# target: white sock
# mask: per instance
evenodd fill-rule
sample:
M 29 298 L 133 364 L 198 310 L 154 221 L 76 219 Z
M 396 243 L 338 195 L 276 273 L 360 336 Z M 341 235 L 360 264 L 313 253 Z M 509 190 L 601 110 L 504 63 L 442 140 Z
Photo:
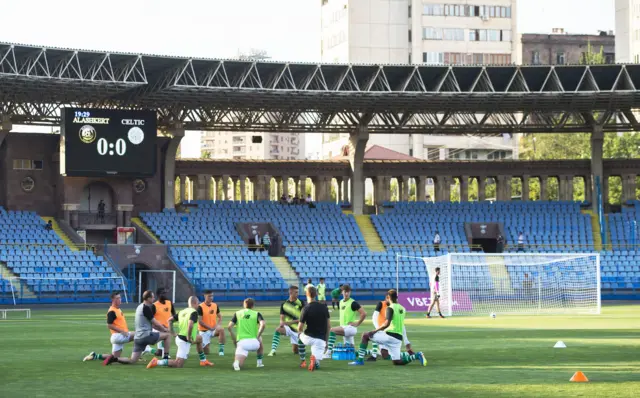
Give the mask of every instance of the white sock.
M 258 365 L 262 365 L 262 359 L 258 359 L 257 362 Z
M 144 351 L 145 352 L 151 352 L 152 348 L 151 346 L 147 345 Z

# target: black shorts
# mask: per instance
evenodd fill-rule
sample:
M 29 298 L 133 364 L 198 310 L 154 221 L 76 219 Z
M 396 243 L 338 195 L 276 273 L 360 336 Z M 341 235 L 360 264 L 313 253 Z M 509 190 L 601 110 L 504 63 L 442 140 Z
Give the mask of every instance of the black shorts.
M 150 345 L 154 345 L 158 343 L 160 339 L 160 333 L 156 332 L 152 332 L 147 336 L 143 338 L 139 339 L 134 339 L 134 343 L 133 352 L 143 352 L 146 348 L 146 346 Z

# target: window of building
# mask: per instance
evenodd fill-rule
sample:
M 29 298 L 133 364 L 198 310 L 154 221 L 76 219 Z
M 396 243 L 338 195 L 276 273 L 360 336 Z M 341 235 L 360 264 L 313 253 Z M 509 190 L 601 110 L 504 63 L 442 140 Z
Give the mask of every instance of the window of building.
M 423 29 L 423 39 L 428 40 L 442 40 L 443 38 L 443 33 L 441 28 L 425 27 Z
M 507 42 L 511 42 L 512 39 L 511 30 L 502 30 L 501 33 L 501 37 L 500 41 Z
M 41 160 L 16 159 L 13 160 L 13 170 L 43 170 L 43 161 Z
M 478 30 L 478 41 L 487 41 L 487 30 L 481 29 L 483 30 Z
M 506 11 L 506 18 L 511 18 L 511 7 L 509 6 L 510 7 L 505 7 Z
M 434 16 L 440 16 L 444 15 L 444 5 L 440 4 L 424 4 L 423 7 L 423 15 Z
M 408 6 L 408 17 L 411 18 L 412 14 L 412 7 L 410 3 Z
M 605 59 L 605 63 L 610 64 L 616 63 L 615 62 L 615 54 L 613 53 L 605 53 L 604 55 Z
M 492 6 L 489 6 L 489 17 L 494 18 L 496 17 L 496 7 Z
M 411 43 L 412 41 L 412 31 L 410 28 L 408 31 L 408 42 Z
M 535 65 L 539 65 L 540 63 L 540 55 L 539 51 L 532 51 L 531 64 Z
M 439 160 L 440 158 L 440 149 L 437 147 L 424 147 L 424 149 L 426 156 L 427 160 Z
M 559 51 L 556 55 L 556 64 L 560 65 L 564 65 L 565 63 L 565 54 L 563 51 Z
M 427 52 L 423 53 L 423 62 L 427 64 L 443 64 L 444 62 L 444 53 L 442 52 Z

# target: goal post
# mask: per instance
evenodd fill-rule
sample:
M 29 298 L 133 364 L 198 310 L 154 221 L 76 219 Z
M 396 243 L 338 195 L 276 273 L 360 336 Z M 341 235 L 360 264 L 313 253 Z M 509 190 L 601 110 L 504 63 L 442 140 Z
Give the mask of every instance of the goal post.
M 51 298 L 62 298 L 70 296 L 81 300 L 83 296 L 91 297 L 104 292 L 104 296 L 108 298 L 112 292 L 116 290 L 121 291 L 124 296 L 125 303 L 129 303 L 127 287 L 125 280 L 121 275 L 117 277 L 64 278 L 51 278 L 45 277 L 41 278 L 13 277 L 9 278 L 13 305 L 15 306 L 22 300 L 31 300 Z
M 521 315 L 532 314 L 599 314 L 601 309 L 600 259 L 599 253 L 501 253 L 497 254 L 475 253 L 453 253 L 436 257 L 417 257 L 397 255 L 397 275 L 402 272 L 403 264 L 415 264 L 416 258 L 423 261 L 428 280 L 425 283 L 425 290 L 430 287 L 435 275 L 435 268 L 440 268 L 439 284 L 440 288 L 440 308 L 445 315 L 488 315 L 492 313 Z M 425 292 L 422 297 L 431 297 Z

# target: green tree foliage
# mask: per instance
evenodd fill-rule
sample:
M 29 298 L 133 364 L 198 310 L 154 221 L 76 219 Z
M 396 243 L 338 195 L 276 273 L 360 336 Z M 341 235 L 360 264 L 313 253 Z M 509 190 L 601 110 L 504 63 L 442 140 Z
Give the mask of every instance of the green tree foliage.
M 588 42 L 587 51 L 582 54 L 581 58 L 580 63 L 584 65 L 593 65 L 604 64 L 606 61 L 604 54 L 603 46 L 601 46 L 599 52 L 593 52 L 592 47 L 590 42 Z
M 211 152 L 207 151 L 201 151 L 201 158 L 204 159 L 210 159 L 211 157 Z
M 590 159 L 591 151 L 590 134 L 583 133 L 567 134 L 556 133 L 550 134 L 539 133 L 541 134 L 529 134 L 522 137 L 521 144 L 520 159 L 529 160 L 574 159 Z M 610 159 L 630 159 L 640 157 L 640 134 L 632 132 L 624 133 L 609 133 L 604 135 L 603 150 L 603 157 Z M 622 187 L 620 178 L 612 176 L 609 180 L 609 201 L 613 204 L 620 204 Z M 574 200 L 582 200 L 585 196 L 583 179 L 574 179 Z M 549 200 L 558 200 L 558 183 L 556 179 L 549 179 L 547 186 Z M 540 192 L 538 180 L 531 180 L 530 185 L 530 194 L 538 200 Z

